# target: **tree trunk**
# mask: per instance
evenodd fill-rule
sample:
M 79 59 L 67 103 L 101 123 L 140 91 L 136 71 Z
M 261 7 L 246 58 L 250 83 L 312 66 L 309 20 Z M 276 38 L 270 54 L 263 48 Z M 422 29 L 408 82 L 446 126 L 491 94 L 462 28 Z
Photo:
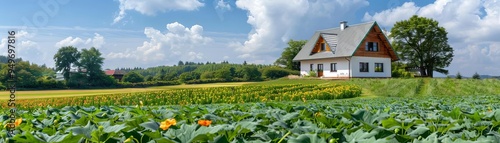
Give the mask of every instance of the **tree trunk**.
M 423 77 L 427 76 L 425 67 L 423 65 L 419 67 L 420 69 L 420 73 L 422 77 Z
M 432 62 L 428 64 L 430 65 L 427 66 L 427 73 L 429 76 L 429 77 L 433 78 L 433 67 L 434 69 L 433 64 Z

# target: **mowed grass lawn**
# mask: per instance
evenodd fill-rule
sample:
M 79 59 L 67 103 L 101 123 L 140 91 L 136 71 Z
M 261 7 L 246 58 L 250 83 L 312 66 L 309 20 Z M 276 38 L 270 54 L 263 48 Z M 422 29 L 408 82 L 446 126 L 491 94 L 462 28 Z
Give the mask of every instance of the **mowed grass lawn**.
M 117 94 L 122 93 L 145 92 L 149 91 L 168 90 L 175 89 L 198 88 L 216 87 L 235 86 L 239 86 L 247 84 L 253 84 L 253 82 L 233 82 L 229 83 L 223 83 L 201 84 L 183 85 L 167 86 L 163 86 L 143 88 L 134 88 L 112 89 L 91 89 L 57 90 L 51 90 L 29 91 L 16 91 L 16 99 L 22 99 L 43 98 L 65 97 L 80 96 L 92 96 L 96 95 Z M 9 99 L 10 91 L 4 91 L 0 93 L 0 100 L 4 100 Z

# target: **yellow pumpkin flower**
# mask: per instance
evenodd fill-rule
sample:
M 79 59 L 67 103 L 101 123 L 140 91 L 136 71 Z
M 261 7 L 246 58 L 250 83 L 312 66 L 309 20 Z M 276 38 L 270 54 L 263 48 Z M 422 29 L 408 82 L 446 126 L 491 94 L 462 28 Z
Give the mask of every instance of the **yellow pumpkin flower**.
M 313 115 L 316 117 L 320 117 L 321 115 L 321 113 L 319 112 L 317 112 Z
M 161 129 L 166 130 L 171 126 L 174 125 L 176 125 L 176 120 L 174 119 L 168 119 L 166 120 L 162 122 L 161 121 L 160 127 Z
M 14 125 L 15 127 L 19 126 L 22 122 L 22 118 L 18 118 L 20 119 L 16 119 Z M 8 123 L 6 124 L 5 124 L 4 128 L 11 124 L 13 123 Z

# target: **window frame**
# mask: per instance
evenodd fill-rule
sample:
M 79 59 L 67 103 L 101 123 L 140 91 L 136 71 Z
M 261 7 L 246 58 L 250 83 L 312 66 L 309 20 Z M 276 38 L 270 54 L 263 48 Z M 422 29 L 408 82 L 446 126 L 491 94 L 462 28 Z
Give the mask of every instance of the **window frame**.
M 331 63 L 330 66 L 330 72 L 337 72 L 337 68 L 336 67 L 337 63 Z
M 310 71 L 313 71 L 314 64 L 310 64 Z
M 378 42 L 366 42 L 365 45 L 365 51 L 374 52 L 378 52 L 379 50 L 378 46 Z
M 367 62 L 360 62 L 359 72 L 369 72 L 369 63 Z
M 375 72 L 384 72 L 383 65 L 383 63 L 375 63 Z M 380 65 L 380 69 L 381 70 L 377 70 L 377 67 L 379 67 L 378 65 Z
M 322 42 L 320 45 L 320 53 L 322 51 L 326 51 L 326 43 Z

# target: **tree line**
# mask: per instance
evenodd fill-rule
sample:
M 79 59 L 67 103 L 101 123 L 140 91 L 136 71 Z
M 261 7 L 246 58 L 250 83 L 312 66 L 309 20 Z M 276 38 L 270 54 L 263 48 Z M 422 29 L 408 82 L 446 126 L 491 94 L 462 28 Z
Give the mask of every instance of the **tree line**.
M 190 64 L 180 64 L 172 66 L 161 66 L 149 68 L 142 70 L 132 70 L 123 77 L 123 81 L 132 83 L 141 82 L 168 81 L 177 81 L 181 83 L 208 83 L 219 82 L 242 81 L 257 81 L 280 78 L 293 74 L 298 75 L 298 71 L 289 70 L 281 67 L 272 65 L 252 64 L 247 64 L 246 61 L 241 64 L 229 63 L 227 60 L 219 63 L 213 63 L 207 62 L 207 64 L 200 63 Z M 180 61 L 179 63 L 193 63 L 191 62 L 184 62 Z
M 228 61 L 217 62 L 201 62 L 179 61 L 178 65 L 152 67 L 144 69 L 140 67 L 128 68 L 117 68 L 114 70 L 121 70 L 126 73 L 121 81 L 117 81 L 114 77 L 106 74 L 102 67 L 104 59 L 101 52 L 97 49 L 93 47 L 79 50 L 75 47 L 71 46 L 66 46 L 60 48 L 54 56 L 55 68 L 50 68 L 45 65 L 39 65 L 20 59 L 15 59 L 16 62 L 15 73 L 17 81 L 16 85 L 19 90 L 44 89 L 93 88 L 110 88 L 133 87 L 161 86 L 166 85 L 175 85 L 183 83 L 191 84 L 202 83 L 225 82 L 250 81 L 259 81 L 279 78 L 292 74 L 299 75 L 298 71 L 289 70 L 278 66 L 258 64 L 247 64 L 246 60 L 242 64 L 232 63 Z M 8 79 L 8 58 L 4 56 L 0 56 L 0 82 L 5 84 Z M 56 72 L 62 73 L 64 80 L 56 80 Z M 0 89 L 7 89 L 4 85 L 0 84 Z

